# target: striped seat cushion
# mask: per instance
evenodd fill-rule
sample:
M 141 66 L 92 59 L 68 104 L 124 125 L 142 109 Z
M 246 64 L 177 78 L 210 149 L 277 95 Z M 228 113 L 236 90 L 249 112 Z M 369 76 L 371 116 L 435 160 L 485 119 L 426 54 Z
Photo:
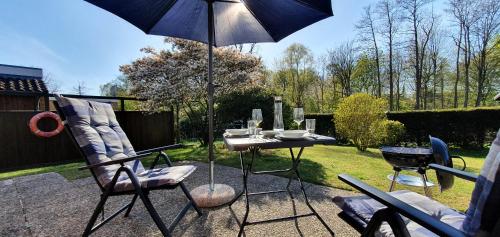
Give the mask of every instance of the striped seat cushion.
M 136 155 L 136 154 L 129 140 L 117 121 L 112 106 L 109 104 L 92 101 L 56 96 L 58 104 L 65 116 L 72 133 L 78 144 L 86 157 L 88 163 L 95 164 Z M 121 166 L 117 165 L 106 166 L 98 167 L 93 170 L 100 184 L 104 186 L 111 181 L 117 170 Z M 136 173 L 143 172 L 144 168 L 139 160 L 125 163 Z M 123 180 L 128 179 L 126 175 L 122 174 L 119 180 Z
M 65 116 L 72 133 L 85 156 L 89 164 L 95 164 L 136 155 L 136 154 L 129 140 L 117 121 L 112 106 L 109 104 L 77 99 L 56 96 L 57 102 Z M 129 167 L 137 174 L 143 188 L 148 188 L 168 184 L 175 184 L 181 181 L 195 170 L 195 166 L 180 166 L 161 169 L 145 170 L 142 164 L 139 160 L 124 163 Z M 116 172 L 120 165 L 109 165 L 92 169 L 98 181 L 103 187 L 107 187 L 112 180 Z M 114 188 L 115 191 L 124 191 L 134 189 L 127 175 L 124 171 L 119 178 Z
M 460 228 L 465 217 L 462 213 L 456 211 L 436 201 L 417 193 L 405 190 L 397 190 L 399 191 L 389 192 L 388 194 L 428 214 L 434 218 L 450 225 L 460 230 Z M 376 211 L 377 211 L 386 207 L 377 201 L 365 195 L 360 196 L 346 197 L 337 196 L 333 199 L 334 203 L 338 206 L 349 216 L 361 226 L 365 228 Z M 402 217 L 409 232 L 412 237 L 421 236 L 438 236 L 416 223 L 403 216 Z M 377 236 L 394 236 L 393 232 L 388 223 L 384 222 L 377 233 Z
M 183 166 L 178 166 L 162 168 L 154 169 L 145 171 L 138 174 L 139 181 L 142 188 L 151 188 L 158 187 L 164 185 L 175 185 L 182 181 L 184 178 L 188 177 L 191 173 L 195 171 L 196 167 L 191 165 L 185 165 Z M 121 191 L 129 191 L 135 189 L 130 179 L 128 179 L 117 182 L 114 187 L 114 191 L 120 192 Z
M 496 137 L 491 146 L 475 186 L 462 228 L 468 236 L 477 236 L 475 235 L 485 236 L 492 232 L 500 217 L 500 130 L 499 130 Z

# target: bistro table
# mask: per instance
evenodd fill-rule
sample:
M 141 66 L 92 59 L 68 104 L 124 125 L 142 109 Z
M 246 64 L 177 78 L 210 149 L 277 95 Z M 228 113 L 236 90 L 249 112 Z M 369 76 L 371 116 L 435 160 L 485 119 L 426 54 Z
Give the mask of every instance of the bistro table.
M 238 236 L 243 234 L 245 226 L 250 225 L 289 220 L 310 216 L 316 216 L 333 237 L 334 233 L 311 205 L 308 198 L 298 169 L 301 156 L 305 147 L 311 147 L 317 144 L 331 145 L 336 142 L 335 138 L 319 135 L 315 135 L 299 140 L 282 140 L 275 138 L 266 138 L 262 136 L 256 136 L 255 138 L 245 137 L 231 137 L 224 134 L 224 141 L 226 148 L 230 151 L 236 151 L 240 152 L 240 159 L 243 181 L 243 190 L 229 203 L 229 207 L 242 196 L 245 196 L 246 207 L 242 223 L 238 222 L 240 229 Z M 306 214 L 288 216 L 278 218 L 251 222 L 247 221 L 250 205 L 248 196 L 257 195 L 262 195 L 274 193 L 287 192 L 293 201 L 294 199 L 290 190 L 291 181 L 296 177 L 306 204 L 311 212 Z M 256 171 L 252 169 L 256 154 L 257 149 L 277 149 L 280 148 L 288 148 L 291 156 L 291 168 L 280 170 Z M 255 175 L 268 174 L 289 173 L 289 179 L 286 189 L 262 192 L 249 193 L 247 184 L 250 173 Z M 245 164 L 243 156 L 243 151 L 249 151 L 253 154 L 249 163 Z M 299 148 L 299 151 L 295 157 L 293 148 Z

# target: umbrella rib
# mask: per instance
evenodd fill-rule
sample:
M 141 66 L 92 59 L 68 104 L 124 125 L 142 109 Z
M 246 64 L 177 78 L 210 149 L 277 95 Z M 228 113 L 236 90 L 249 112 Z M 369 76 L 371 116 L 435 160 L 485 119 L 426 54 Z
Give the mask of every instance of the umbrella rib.
M 241 0 L 241 1 L 256 20 L 264 29 L 273 40 L 275 43 L 276 41 L 276 39 L 274 37 L 263 23 L 258 19 L 254 13 L 248 6 L 246 3 L 246 0 Z
M 328 15 L 333 15 L 333 13 L 331 12 L 326 12 L 322 9 L 316 8 L 318 7 L 313 6 L 309 3 L 305 2 L 302 0 L 293 0 L 296 2 L 302 5 L 307 7 L 324 13 Z M 329 9 L 331 10 L 331 6 Z
M 177 1 L 178 0 L 173 0 L 170 4 L 166 5 L 162 10 L 162 14 L 159 14 L 157 18 L 152 21 L 150 22 L 152 22 L 151 26 L 147 29 L 146 33 L 149 34 L 149 33 L 156 25 L 172 7 Z

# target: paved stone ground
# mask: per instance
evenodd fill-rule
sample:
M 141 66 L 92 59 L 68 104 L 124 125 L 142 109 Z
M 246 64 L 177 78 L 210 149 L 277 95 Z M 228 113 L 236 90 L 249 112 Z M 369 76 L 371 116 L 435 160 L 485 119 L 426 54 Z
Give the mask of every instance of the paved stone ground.
M 0 236 L 80 236 L 98 200 L 100 192 L 92 177 L 69 182 L 57 173 L 48 173 L 39 175 L 26 176 L 0 182 Z M 181 221 L 174 232 L 174 236 L 236 236 L 239 229 L 237 222 L 228 207 L 213 209 L 203 209 L 203 217 L 198 217 L 194 211 L 189 211 L 185 218 Z M 161 235 L 139 199 L 128 218 L 117 217 L 95 232 L 93 236 L 157 236 Z M 337 195 L 353 195 L 350 192 L 316 185 L 306 184 L 308 194 L 313 206 L 338 236 L 360 236 L 357 232 L 337 216 L 340 210 L 331 202 L 331 198 Z M 245 227 L 246 236 L 330 236 L 315 217 L 305 217 L 295 221 L 276 222 Z M 291 215 L 293 212 L 291 199 L 285 193 L 262 196 L 252 196 L 249 217 L 250 221 Z M 153 204 L 167 225 L 171 222 L 186 201 L 180 189 L 174 191 L 164 190 L 152 192 L 150 196 Z M 251 192 L 281 189 L 286 185 L 288 179 L 269 175 L 250 176 L 249 187 Z M 241 170 L 230 167 L 216 166 L 216 181 L 233 186 L 237 191 L 241 189 Z M 199 168 L 185 182 L 189 190 L 207 182 L 208 166 L 204 163 L 194 163 Z M 132 197 L 111 197 L 106 206 L 107 213 L 111 213 L 114 209 L 127 203 Z M 298 213 L 307 213 L 308 210 L 300 194 L 297 182 L 294 182 L 293 188 L 296 199 L 296 208 Z M 233 209 L 239 220 L 243 218 L 245 203 L 242 198 L 233 205 Z

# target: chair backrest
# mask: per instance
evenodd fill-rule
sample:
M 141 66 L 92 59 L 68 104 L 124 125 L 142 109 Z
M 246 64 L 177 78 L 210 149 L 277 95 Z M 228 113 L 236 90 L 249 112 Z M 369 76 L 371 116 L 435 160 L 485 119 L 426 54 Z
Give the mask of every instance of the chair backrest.
M 500 130 L 499 130 L 496 137 L 491 146 L 475 185 L 470 202 L 462 228 L 469 236 L 491 236 L 496 224 L 500 217 Z
M 435 137 L 429 136 L 434 158 L 434 163 L 453 168 L 452 158 L 449 154 L 448 147 L 446 143 L 440 139 Z M 436 175 L 440 186 L 441 192 L 446 190 L 452 187 L 454 182 L 454 176 L 450 174 L 442 172 L 436 171 Z
M 116 159 L 132 156 L 136 154 L 129 140 L 117 121 L 112 106 L 108 104 L 92 101 L 56 96 L 56 100 L 62 114 L 63 114 L 67 124 L 71 131 L 70 133 L 78 145 L 88 164 L 96 164 Z M 92 169 L 93 174 L 101 188 L 106 186 L 112 179 L 120 165 L 111 165 L 109 166 L 99 167 Z M 126 165 L 130 166 L 136 173 L 144 171 L 144 167 L 140 161 L 135 161 L 127 162 Z M 125 174 L 118 179 L 120 180 L 127 179 Z

